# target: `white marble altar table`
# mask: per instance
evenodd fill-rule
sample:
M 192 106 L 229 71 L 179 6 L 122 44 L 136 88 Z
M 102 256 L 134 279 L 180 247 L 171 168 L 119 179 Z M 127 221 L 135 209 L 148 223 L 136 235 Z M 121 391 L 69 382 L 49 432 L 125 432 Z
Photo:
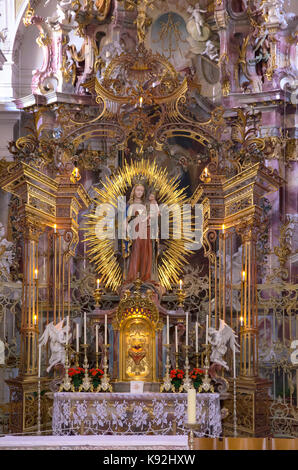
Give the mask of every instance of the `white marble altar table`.
M 105 434 L 132 434 L 137 435 L 152 434 L 187 434 L 185 423 L 187 419 L 187 393 L 141 393 L 137 394 L 125 393 L 90 393 L 56 392 L 54 397 L 52 427 L 54 435 L 65 435 L 92 434 L 96 435 Z M 200 426 L 195 435 L 201 437 L 219 437 L 222 432 L 219 394 L 215 393 L 211 394 L 197 394 L 197 421 Z

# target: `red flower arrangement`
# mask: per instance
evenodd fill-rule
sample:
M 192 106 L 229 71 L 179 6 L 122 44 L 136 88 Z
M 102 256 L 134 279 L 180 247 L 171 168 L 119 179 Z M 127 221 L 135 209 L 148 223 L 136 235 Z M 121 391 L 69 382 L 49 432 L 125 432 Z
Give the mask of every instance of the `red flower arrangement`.
M 73 384 L 75 389 L 79 388 L 79 387 L 82 383 L 85 372 L 85 369 L 80 367 L 75 367 L 77 368 L 69 368 L 68 371 L 69 378 L 70 376 Z
M 85 372 L 85 369 L 81 367 L 78 367 L 74 368 L 69 368 L 68 370 L 68 374 L 71 378 L 75 389 L 78 389 L 80 386 L 82 384 Z M 100 369 L 93 368 L 88 371 L 88 374 L 92 380 L 93 387 L 95 388 L 100 384 L 102 376 L 103 376 L 104 372 Z
M 93 368 L 89 370 L 89 376 L 91 377 L 92 381 L 92 382 L 94 389 L 100 385 L 101 381 L 101 379 L 104 374 L 103 370 L 102 370 L 98 368 Z
M 170 375 L 171 381 L 175 388 L 175 390 L 179 390 L 179 389 L 182 384 L 183 379 L 185 374 L 183 370 L 179 369 L 174 369 L 170 371 Z
M 190 378 L 192 379 L 194 388 L 197 390 L 202 383 L 202 381 L 204 374 L 204 370 L 198 368 L 194 368 L 190 373 Z

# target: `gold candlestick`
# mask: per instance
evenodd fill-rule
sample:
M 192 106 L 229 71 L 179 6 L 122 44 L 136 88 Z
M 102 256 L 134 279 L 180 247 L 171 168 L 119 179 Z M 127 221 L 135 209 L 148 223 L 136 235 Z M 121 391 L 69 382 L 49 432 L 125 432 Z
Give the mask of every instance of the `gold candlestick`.
M 211 380 L 209 377 L 208 370 L 209 372 L 209 364 L 208 351 L 207 349 L 207 354 L 205 358 L 205 374 L 201 384 L 198 390 L 199 394 L 201 392 L 205 392 L 205 393 L 209 392 L 210 393 L 214 393 L 214 388 L 211 384 Z
M 83 365 L 84 369 L 85 372 L 83 381 L 79 388 L 79 392 L 83 391 L 86 392 L 90 390 L 91 391 L 93 391 L 93 386 L 91 382 L 90 378 L 88 374 L 89 365 L 88 363 L 87 354 L 88 344 L 82 344 L 81 346 L 84 350 L 84 361 Z
M 183 289 L 179 289 L 177 294 L 178 300 L 179 301 L 178 306 L 182 308 L 184 303 L 184 301 L 186 297 L 185 291 L 184 293 L 182 290 Z
M 179 352 L 176 352 L 175 355 L 175 366 L 177 370 L 179 366 Z
M 78 369 L 79 365 L 79 354 L 81 353 L 77 352 L 75 354 L 75 365 Z
M 171 345 L 169 344 L 165 344 L 164 347 L 166 348 L 167 352 L 166 364 L 165 366 L 166 370 L 165 375 L 163 378 L 163 382 L 160 388 L 160 392 L 167 391 L 165 392 L 169 392 L 171 391 L 175 392 L 175 388 L 171 381 L 170 372 L 169 374 L 170 366 L 170 351 Z
M 195 353 L 196 363 L 196 367 L 198 370 L 199 366 L 199 358 L 200 354 L 197 352 Z
M 109 344 L 105 344 L 103 345 L 104 351 L 104 356 L 103 365 L 104 375 L 102 376 L 101 383 L 99 387 L 99 389 L 103 390 L 104 392 L 108 391 L 112 392 L 112 385 L 110 384 L 110 380 L 108 374 L 108 362 L 107 358 L 108 350 L 110 345 Z
M 101 299 L 102 297 L 102 290 L 100 288 L 96 288 L 94 292 L 95 305 L 98 307 Z
M 100 357 L 102 353 L 101 352 L 97 352 L 95 353 L 96 357 L 96 369 L 100 368 L 99 367 L 99 357 Z
M 62 382 L 59 388 L 59 392 L 65 391 L 66 392 L 71 391 L 69 390 L 74 391 L 74 388 L 72 384 L 71 379 L 69 376 L 68 372 L 69 368 L 69 351 L 70 347 L 69 343 L 64 345 L 65 349 L 65 374 Z
M 191 388 L 192 388 L 192 382 L 189 376 L 189 369 L 190 369 L 189 365 L 189 361 L 188 354 L 189 347 L 188 345 L 184 345 L 186 354 L 185 361 L 185 377 L 183 381 L 183 388 L 186 392 L 187 391 Z
M 185 427 L 189 429 L 189 431 L 190 431 L 188 436 L 189 450 L 194 450 L 194 431 L 199 430 L 200 428 L 200 424 L 198 423 L 189 424 L 191 423 L 185 423 Z

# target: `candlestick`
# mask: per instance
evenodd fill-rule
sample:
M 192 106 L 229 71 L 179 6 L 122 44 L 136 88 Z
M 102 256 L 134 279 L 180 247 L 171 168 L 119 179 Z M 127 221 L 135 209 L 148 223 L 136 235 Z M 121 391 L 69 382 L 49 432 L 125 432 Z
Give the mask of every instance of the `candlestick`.
M 79 325 L 80 324 L 76 323 L 76 352 L 79 353 Z
M 236 379 L 236 355 L 235 346 L 234 344 L 233 351 L 233 370 L 234 374 L 233 375 L 234 379 Z
M 164 345 L 166 349 L 166 358 L 165 371 L 165 375 L 163 378 L 163 383 L 161 384 L 160 391 L 161 392 L 166 391 L 164 392 L 176 391 L 174 386 L 171 381 L 170 372 L 170 346 L 171 345 L 167 344 L 165 345 Z
M 41 376 L 41 345 L 39 345 L 39 350 L 38 365 L 38 378 L 42 377 Z
M 99 326 L 100 325 L 96 324 L 96 353 L 98 353 L 98 330 Z
M 176 324 L 175 329 L 175 348 L 177 354 L 178 352 L 178 327 Z
M 169 337 L 169 315 L 167 315 L 167 344 L 170 344 Z
M 67 316 L 66 331 L 66 343 L 68 346 L 69 340 L 69 316 Z
M 198 353 L 198 323 L 196 320 L 195 326 L 195 330 L 196 346 L 196 353 Z
M 84 344 L 87 344 L 87 332 L 86 317 L 86 312 L 84 312 Z
M 208 334 L 209 322 L 208 324 L 209 320 L 209 316 L 207 313 L 206 318 L 206 345 L 208 345 Z
M 188 393 L 188 409 L 187 407 L 188 415 L 188 424 L 196 424 L 196 391 L 194 388 L 190 388 L 187 393 Z
M 191 388 L 192 388 L 192 382 L 189 375 L 190 366 L 189 365 L 189 347 L 187 344 L 185 347 L 185 375 L 183 381 L 183 388 L 186 392 L 187 391 Z
M 105 314 L 105 345 L 106 345 L 108 344 L 107 339 L 107 314 Z
M 186 346 L 188 346 L 188 312 L 186 312 Z

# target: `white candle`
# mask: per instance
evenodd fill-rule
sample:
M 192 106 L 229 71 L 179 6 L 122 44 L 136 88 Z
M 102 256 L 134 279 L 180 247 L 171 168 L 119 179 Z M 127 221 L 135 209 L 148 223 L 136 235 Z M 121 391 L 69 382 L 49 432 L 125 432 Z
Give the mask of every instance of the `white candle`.
M 167 344 L 170 344 L 169 335 L 169 315 L 167 315 Z
M 176 353 L 178 353 L 178 327 L 176 324 L 175 329 L 175 339 Z
M 38 365 L 38 378 L 42 377 L 41 376 L 41 345 L 39 345 L 39 350 Z
M 179 283 L 179 289 L 182 290 L 182 280 L 180 280 Z
M 100 325 L 96 324 L 96 353 L 98 353 L 98 330 L 99 326 Z
M 193 388 L 192 388 L 188 390 L 188 424 L 195 424 L 196 422 L 196 390 Z
M 58 225 L 54 224 L 54 233 L 57 233 L 57 226 Z
M 86 312 L 84 312 L 84 344 L 87 344 L 87 332 L 86 317 Z
M 105 314 L 105 345 L 109 344 L 107 342 L 107 314 Z
M 100 279 L 97 279 L 97 289 L 99 289 L 100 283 Z
M 66 343 L 68 346 L 69 338 L 69 316 L 67 316 L 66 331 Z
M 76 351 L 78 354 L 79 350 L 79 325 L 80 324 L 76 323 Z
M 198 323 L 196 320 L 195 326 L 195 330 L 196 344 L 196 353 L 198 353 Z
M 206 318 L 206 345 L 208 345 L 208 336 L 209 320 L 209 316 L 207 313 Z
M 186 346 L 188 346 L 188 312 L 186 312 Z
M 6 329 L 6 309 L 4 308 L 3 323 L 3 331 L 4 341 L 5 343 Z
M 235 346 L 234 344 L 233 351 L 233 367 L 234 375 L 234 379 L 236 379 L 236 357 Z

